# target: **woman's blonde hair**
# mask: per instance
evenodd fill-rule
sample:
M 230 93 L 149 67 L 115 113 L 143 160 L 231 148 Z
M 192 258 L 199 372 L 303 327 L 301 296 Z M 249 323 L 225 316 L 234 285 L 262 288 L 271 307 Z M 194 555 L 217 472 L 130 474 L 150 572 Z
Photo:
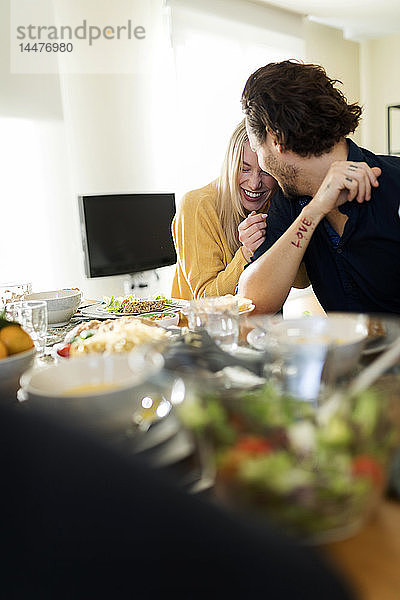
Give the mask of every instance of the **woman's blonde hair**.
M 242 171 L 244 146 L 248 141 L 244 118 L 236 127 L 229 141 L 220 176 L 216 182 L 217 188 L 217 201 L 216 206 L 218 216 L 227 239 L 228 246 L 233 255 L 237 251 L 240 246 L 238 235 L 238 225 L 247 217 L 247 213 L 243 206 L 242 201 L 239 183 L 239 178 Z

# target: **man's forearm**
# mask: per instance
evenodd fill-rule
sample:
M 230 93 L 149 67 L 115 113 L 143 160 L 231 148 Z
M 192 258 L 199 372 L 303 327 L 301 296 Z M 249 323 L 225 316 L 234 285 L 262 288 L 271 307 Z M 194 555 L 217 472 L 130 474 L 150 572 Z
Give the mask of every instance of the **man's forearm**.
M 302 209 L 299 216 L 288 229 L 275 243 L 269 250 L 245 269 L 239 280 L 238 293 L 243 296 L 251 298 L 256 306 L 256 312 L 263 313 L 273 313 L 278 311 L 286 299 L 297 273 L 305 252 L 317 225 L 323 217 L 321 213 L 316 211 L 311 203 Z

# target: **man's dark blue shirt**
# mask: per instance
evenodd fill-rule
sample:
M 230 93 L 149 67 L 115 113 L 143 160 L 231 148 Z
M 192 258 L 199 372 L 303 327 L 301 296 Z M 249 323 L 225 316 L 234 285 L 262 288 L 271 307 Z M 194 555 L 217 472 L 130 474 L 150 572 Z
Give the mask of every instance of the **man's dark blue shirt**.
M 313 234 L 304 256 L 304 260 L 309 278 L 315 293 L 324 309 L 328 311 L 336 311 L 390 313 L 400 314 L 400 157 L 375 155 L 371 152 L 361 148 L 348 139 L 349 152 L 348 161 L 365 162 L 371 167 L 380 167 L 382 172 L 378 179 L 380 187 L 372 188 L 372 199 L 359 204 L 356 200 L 341 205 L 338 209 L 348 217 L 342 236 L 335 242 L 335 235 L 325 218 L 319 223 Z M 266 239 L 253 256 L 253 261 L 269 249 L 289 227 L 312 197 L 287 198 L 280 190 L 274 197 L 268 212 Z

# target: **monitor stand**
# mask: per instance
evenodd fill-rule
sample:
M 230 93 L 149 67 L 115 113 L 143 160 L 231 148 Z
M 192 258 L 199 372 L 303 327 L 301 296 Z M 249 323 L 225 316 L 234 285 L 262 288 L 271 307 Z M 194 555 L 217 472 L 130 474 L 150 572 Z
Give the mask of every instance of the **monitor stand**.
M 150 271 L 144 271 L 130 274 L 123 282 L 124 292 L 124 296 L 132 294 L 139 297 L 143 297 L 151 295 L 153 293 L 150 288 L 151 288 L 153 283 L 159 281 L 159 276 L 155 269 Z

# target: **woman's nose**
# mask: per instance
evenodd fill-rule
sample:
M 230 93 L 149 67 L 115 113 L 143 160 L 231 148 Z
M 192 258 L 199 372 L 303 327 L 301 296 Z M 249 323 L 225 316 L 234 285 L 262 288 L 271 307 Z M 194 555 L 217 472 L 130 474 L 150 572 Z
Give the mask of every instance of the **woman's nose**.
M 258 172 L 252 172 L 248 180 L 248 183 L 252 190 L 256 190 L 262 185 L 262 181 L 261 174 Z

